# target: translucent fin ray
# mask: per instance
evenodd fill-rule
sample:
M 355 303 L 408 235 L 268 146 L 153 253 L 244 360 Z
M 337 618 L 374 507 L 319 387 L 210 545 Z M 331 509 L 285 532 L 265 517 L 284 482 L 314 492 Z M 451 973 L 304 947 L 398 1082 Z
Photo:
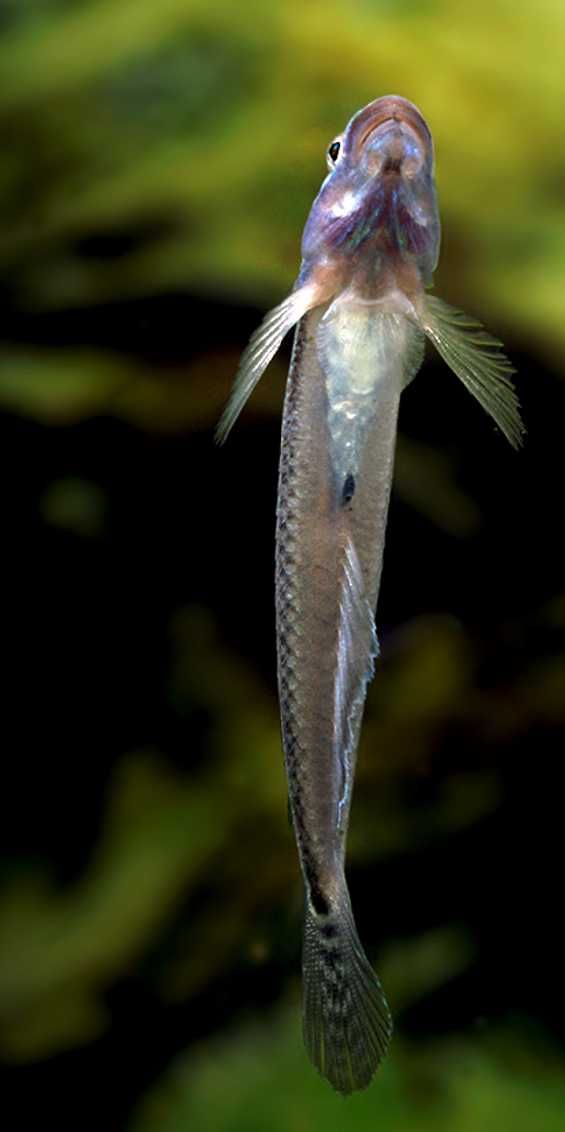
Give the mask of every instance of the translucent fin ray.
M 338 828 L 343 829 L 347 820 L 354 770 L 353 761 L 357 744 L 358 734 L 368 684 L 374 673 L 374 663 L 379 651 L 373 613 L 365 595 L 361 567 L 352 539 L 348 538 L 344 554 L 338 639 L 337 665 L 334 689 L 334 755 L 341 769 L 342 788 L 339 801 L 337 818 Z
M 216 430 L 216 439 L 219 444 L 224 443 L 247 400 L 253 391 L 266 368 L 278 350 L 284 337 L 309 308 L 313 303 L 313 287 L 304 286 L 290 294 L 285 300 L 266 315 L 263 321 L 254 333 L 242 355 L 231 394 Z
M 510 377 L 515 370 L 502 351 L 502 343 L 486 331 L 479 322 L 434 296 L 426 296 L 425 314 L 420 325 L 448 365 L 496 423 L 513 447 L 517 448 L 521 445 L 525 430 L 521 419 L 518 399 Z

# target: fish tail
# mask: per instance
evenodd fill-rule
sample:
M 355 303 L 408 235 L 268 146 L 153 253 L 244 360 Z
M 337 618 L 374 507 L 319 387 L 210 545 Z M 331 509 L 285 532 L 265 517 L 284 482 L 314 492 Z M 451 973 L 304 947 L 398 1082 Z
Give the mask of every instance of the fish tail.
M 344 880 L 343 897 L 334 904 L 328 904 L 328 914 L 317 913 L 308 897 L 306 901 L 303 953 L 303 1030 L 306 1049 L 313 1064 L 338 1092 L 345 1094 L 367 1087 L 387 1051 L 392 1032 L 392 1020 L 381 985 L 364 952 L 358 936 Z

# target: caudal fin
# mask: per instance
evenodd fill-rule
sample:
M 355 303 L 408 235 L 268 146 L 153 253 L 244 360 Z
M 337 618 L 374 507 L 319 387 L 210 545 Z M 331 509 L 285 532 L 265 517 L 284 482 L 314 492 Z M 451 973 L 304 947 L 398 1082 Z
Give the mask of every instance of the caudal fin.
M 343 901 L 326 915 L 317 914 L 307 900 L 303 952 L 303 1031 L 307 1052 L 314 1065 L 339 1093 L 346 1094 L 367 1087 L 387 1051 L 392 1032 L 392 1020 L 381 985 L 366 957 L 359 940 L 347 894 Z

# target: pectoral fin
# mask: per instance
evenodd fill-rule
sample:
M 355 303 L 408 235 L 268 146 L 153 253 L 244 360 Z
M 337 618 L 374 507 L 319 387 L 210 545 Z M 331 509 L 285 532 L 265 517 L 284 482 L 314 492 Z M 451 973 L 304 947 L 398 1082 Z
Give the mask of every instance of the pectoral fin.
M 267 314 L 258 328 L 253 334 L 241 358 L 231 395 L 216 430 L 216 441 L 221 444 L 225 441 L 244 405 L 260 379 L 264 371 L 278 350 L 284 337 L 306 312 L 309 308 L 318 302 L 316 290 L 312 285 L 305 285 L 292 293 L 280 304 Z
M 502 344 L 485 330 L 479 322 L 434 296 L 426 296 L 424 312 L 420 324 L 425 333 L 449 366 L 495 421 L 513 447 L 518 448 L 522 442 L 524 427 L 521 419 L 518 400 L 510 375 L 515 371 L 501 349 Z

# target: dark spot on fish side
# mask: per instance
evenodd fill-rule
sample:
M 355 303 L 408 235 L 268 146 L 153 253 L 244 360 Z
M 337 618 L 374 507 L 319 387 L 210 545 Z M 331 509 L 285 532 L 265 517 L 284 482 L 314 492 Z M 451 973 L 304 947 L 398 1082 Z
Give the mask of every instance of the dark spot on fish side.
M 336 937 L 339 933 L 337 925 L 331 921 L 329 921 L 321 926 L 321 931 L 323 935 L 326 939 L 332 939 Z
M 342 491 L 342 505 L 346 505 L 351 502 L 355 492 L 356 485 L 354 476 L 349 472 L 344 481 Z

